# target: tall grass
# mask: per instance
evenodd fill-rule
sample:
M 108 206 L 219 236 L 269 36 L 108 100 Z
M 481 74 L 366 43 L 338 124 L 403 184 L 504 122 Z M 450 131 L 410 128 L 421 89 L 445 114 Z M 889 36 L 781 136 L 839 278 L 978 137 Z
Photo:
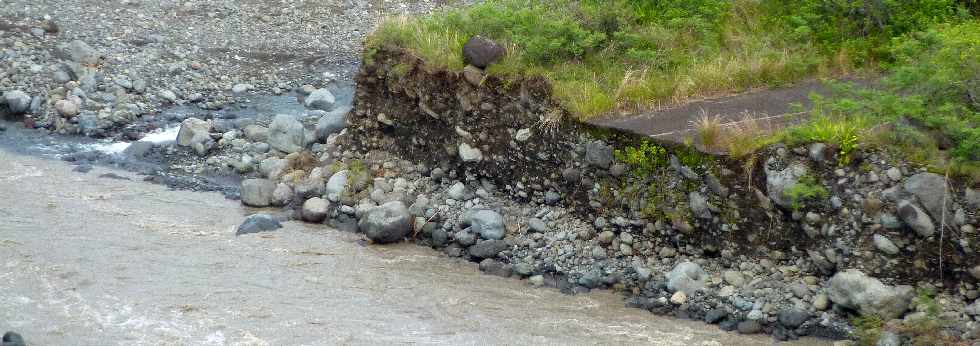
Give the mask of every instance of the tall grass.
M 823 55 L 805 43 L 788 40 L 773 28 L 758 0 L 729 0 L 667 1 L 653 5 L 637 0 L 582 1 L 490 0 L 485 3 L 414 19 L 399 17 L 386 20 L 368 40 L 368 51 L 384 47 L 406 48 L 423 58 L 433 67 L 458 70 L 463 68 L 462 46 L 469 37 L 479 34 L 493 38 L 509 47 L 507 57 L 487 69 L 488 74 L 506 77 L 523 74 L 539 74 L 548 77 L 553 83 L 556 95 L 574 115 L 582 119 L 615 112 L 632 112 L 696 98 L 742 91 L 749 88 L 782 85 L 810 77 L 827 75 L 837 70 L 833 59 Z

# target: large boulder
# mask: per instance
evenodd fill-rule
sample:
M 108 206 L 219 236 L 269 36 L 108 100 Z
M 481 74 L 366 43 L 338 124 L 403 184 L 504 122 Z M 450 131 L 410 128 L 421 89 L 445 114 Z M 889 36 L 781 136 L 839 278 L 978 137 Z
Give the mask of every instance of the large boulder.
M 308 108 L 329 111 L 333 109 L 336 101 L 334 96 L 328 89 L 317 89 L 308 95 L 303 104 Z
M 318 141 L 325 142 L 330 135 L 341 132 L 347 125 L 346 113 L 332 113 L 324 115 L 318 120 L 315 131 Z
M 708 275 L 700 266 L 692 262 L 680 262 L 671 271 L 666 274 L 667 284 L 667 289 L 672 292 L 681 291 L 691 295 L 698 291 L 704 289 Z
M 874 278 L 868 276 L 856 269 L 850 269 L 834 275 L 830 280 L 827 292 L 831 301 L 841 306 L 855 310 L 864 315 L 874 314 L 885 320 L 900 318 L 907 309 L 913 296 L 913 288 L 909 286 L 892 286 L 886 285 Z
M 919 235 L 923 237 L 927 237 L 931 236 L 935 233 L 936 228 L 928 214 L 912 202 L 905 200 L 901 200 L 898 205 L 898 211 L 899 215 L 904 222 Z
M 58 113 L 64 117 L 68 118 L 76 116 L 80 110 L 78 104 L 72 101 L 68 100 L 60 100 L 55 103 L 55 108 Z
M 3 103 L 6 103 L 9 111 L 13 114 L 21 114 L 26 112 L 30 109 L 31 97 L 27 94 L 18 90 L 13 90 L 3 93 Z
M 974 208 L 980 209 L 980 190 L 975 190 L 968 187 L 964 192 L 964 197 L 966 204 Z
M 333 202 L 339 202 L 343 196 L 347 189 L 350 172 L 347 170 L 341 170 L 341 171 L 334 173 L 328 180 L 326 184 L 324 194 L 326 195 L 327 199 Z
M 601 141 L 597 141 L 589 142 L 586 146 L 586 161 L 593 166 L 604 169 L 609 167 L 613 160 L 613 148 Z
M 477 148 L 471 147 L 468 143 L 463 143 L 458 146 L 458 153 L 460 157 L 463 162 L 478 162 L 483 160 L 483 155 L 481 151 Z
M 478 36 L 473 36 L 463 45 L 463 53 L 464 61 L 469 64 L 480 68 L 484 68 L 500 60 L 506 53 L 506 49 L 492 40 Z
M 471 256 L 482 259 L 485 258 L 491 258 L 496 257 L 499 253 L 508 249 L 509 245 L 503 240 L 485 240 L 469 247 L 468 251 Z
M 301 151 L 305 145 L 305 131 L 303 125 L 298 120 L 293 117 L 288 115 L 281 114 L 276 116 L 269 127 L 268 136 L 269 145 L 275 149 L 287 153 L 293 153 Z
M 370 209 L 363 214 L 358 224 L 359 228 L 368 238 L 377 243 L 383 244 L 396 242 L 400 241 L 410 234 L 412 230 L 412 218 L 406 206 L 400 201 L 392 201 Z
M 805 166 L 795 164 L 779 171 L 767 171 L 766 181 L 767 183 L 767 193 L 770 200 L 779 206 L 785 209 L 792 208 L 793 201 L 786 193 L 787 190 L 797 184 L 801 178 L 807 174 L 807 170 Z
M 266 142 L 268 139 L 268 128 L 264 127 L 264 126 L 252 124 L 245 127 L 243 131 L 246 139 L 253 142 Z
M 237 235 L 270 231 L 277 229 L 282 227 L 281 223 L 275 217 L 265 214 L 254 214 L 247 217 L 237 229 L 236 234 Z
M 272 199 L 269 203 L 273 206 L 279 206 L 279 207 L 288 205 L 295 197 L 295 193 L 292 187 L 287 184 L 283 183 L 279 183 L 273 193 Z
M 305 201 L 302 208 L 302 217 L 304 221 L 315 223 L 322 222 L 326 217 L 329 210 L 329 202 L 319 197 L 315 197 Z
M 914 195 L 934 220 L 942 220 L 943 206 L 944 197 L 947 201 L 947 208 L 945 209 L 947 214 L 947 221 L 952 215 L 952 209 L 951 202 L 954 196 L 944 196 L 946 192 L 946 183 L 945 178 L 941 175 L 933 173 L 919 173 L 908 178 L 904 185 L 905 190 Z
M 75 40 L 68 45 L 68 53 L 71 60 L 78 63 L 89 65 L 94 65 L 100 63 L 103 58 L 102 54 L 83 41 Z
M 264 179 L 245 179 L 241 185 L 241 200 L 246 205 L 256 207 L 266 207 L 270 205 L 277 185 L 270 180 Z
M 506 232 L 503 217 L 495 211 L 487 209 L 475 209 L 467 212 L 464 216 L 463 223 L 465 227 L 470 227 L 472 232 L 478 234 L 484 239 L 498 240 L 503 239 Z
M 259 171 L 263 176 L 273 180 L 278 180 L 281 176 L 287 172 L 289 165 L 286 160 L 273 157 L 269 157 L 259 163 Z
M 712 219 L 713 217 L 712 213 L 708 204 L 708 199 L 698 192 L 694 191 L 689 194 L 689 203 L 692 213 L 699 218 L 706 219 Z
M 176 143 L 178 146 L 191 147 L 201 155 L 213 146 L 213 140 L 210 135 L 212 124 L 207 121 L 195 118 L 189 118 L 182 121 L 177 137 Z

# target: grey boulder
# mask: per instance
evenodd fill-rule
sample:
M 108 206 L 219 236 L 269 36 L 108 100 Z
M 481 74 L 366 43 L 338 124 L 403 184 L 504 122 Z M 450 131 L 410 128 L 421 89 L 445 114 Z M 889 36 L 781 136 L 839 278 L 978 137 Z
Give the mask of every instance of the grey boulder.
M 468 251 L 471 256 L 482 259 L 485 258 L 492 258 L 501 252 L 508 249 L 509 245 L 503 240 L 485 240 L 469 247 Z
M 412 218 L 406 206 L 401 201 L 392 201 L 366 211 L 359 221 L 358 225 L 361 232 L 365 233 L 368 238 L 377 243 L 382 244 L 398 242 L 405 238 L 412 230 Z
M 91 65 L 98 64 L 103 58 L 102 54 L 83 41 L 75 40 L 68 45 L 68 53 L 71 60 L 78 63 Z
M 271 181 L 266 179 L 245 179 L 241 185 L 241 200 L 246 205 L 256 207 L 266 207 L 270 205 L 277 185 Z
M 213 145 L 213 140 L 210 136 L 210 132 L 212 128 L 212 124 L 207 121 L 195 118 L 189 118 L 184 120 L 181 124 L 176 141 L 176 145 L 194 149 L 197 153 L 201 155 L 207 152 Z
M 347 170 L 342 170 L 332 175 L 328 180 L 326 184 L 324 193 L 327 197 L 327 199 L 333 202 L 339 202 L 341 198 L 345 193 L 347 188 L 348 183 L 349 171 Z
M 936 230 L 931 218 L 920 208 L 907 200 L 899 201 L 898 208 L 899 215 L 904 222 L 919 235 L 923 237 L 928 237 L 933 235 Z
M 276 116 L 269 127 L 268 134 L 269 145 L 275 149 L 287 153 L 293 153 L 301 151 L 305 145 L 305 131 L 303 125 L 292 116 L 281 114 Z
M 692 262 L 683 262 L 676 265 L 671 271 L 666 274 L 667 282 L 667 289 L 672 292 L 681 291 L 686 294 L 691 295 L 698 291 L 702 290 L 705 286 L 708 275 L 700 266 Z
M 315 223 L 322 222 L 326 217 L 329 210 L 329 202 L 319 197 L 315 197 L 305 201 L 302 208 L 302 217 L 304 221 Z
M 333 109 L 336 101 L 334 96 L 328 89 L 317 89 L 307 96 L 303 103 L 307 108 L 328 111 Z
M 766 179 L 768 196 L 774 203 L 783 208 L 788 209 L 792 208 L 792 202 L 791 197 L 787 196 L 786 191 L 798 183 L 800 178 L 806 175 L 807 171 L 806 167 L 799 165 L 792 165 L 780 171 L 767 171 Z
M 919 173 L 908 178 L 904 185 L 905 190 L 914 195 L 934 220 L 941 220 L 943 211 L 943 199 L 947 198 L 947 208 L 945 209 L 947 214 L 947 220 L 951 216 L 952 210 L 951 204 L 952 196 L 944 196 L 946 193 L 946 183 L 945 178 L 941 175 L 933 173 Z
M 880 251 L 886 254 L 895 255 L 899 253 L 900 249 L 887 237 L 876 233 L 873 237 L 873 245 Z
M 586 144 L 586 161 L 591 165 L 596 167 L 605 169 L 609 167 L 613 159 L 613 148 L 601 141 L 594 141 Z
M 506 232 L 503 217 L 498 213 L 492 210 L 486 209 L 469 210 L 464 217 L 464 226 L 470 227 L 472 232 L 479 234 L 484 239 L 493 239 L 498 240 L 503 239 Z
M 464 162 L 478 162 L 483 160 L 483 155 L 481 151 L 477 148 L 475 148 L 466 143 L 463 143 L 458 146 L 458 152 L 460 159 Z
M 345 129 L 347 123 L 346 114 L 325 114 L 318 120 L 315 131 L 317 139 L 322 142 L 326 141 L 330 135 L 340 132 Z
M 14 90 L 3 93 L 3 100 L 7 105 L 9 111 L 14 114 L 21 114 L 26 112 L 29 110 L 31 103 L 31 97 L 27 94 L 18 90 Z
M 247 217 L 237 229 L 236 235 L 255 233 L 274 230 L 282 227 L 281 223 L 275 218 L 267 214 L 254 214 Z
M 889 286 L 874 278 L 869 277 L 859 270 L 850 269 L 836 274 L 830 279 L 827 291 L 830 300 L 841 306 L 856 310 L 863 315 L 875 314 L 886 320 L 900 318 L 907 309 L 913 295 L 913 288 L 909 286 Z
M 695 191 L 689 194 L 689 203 L 692 213 L 697 217 L 703 219 L 712 219 L 713 216 L 709 206 L 706 198 L 700 193 Z

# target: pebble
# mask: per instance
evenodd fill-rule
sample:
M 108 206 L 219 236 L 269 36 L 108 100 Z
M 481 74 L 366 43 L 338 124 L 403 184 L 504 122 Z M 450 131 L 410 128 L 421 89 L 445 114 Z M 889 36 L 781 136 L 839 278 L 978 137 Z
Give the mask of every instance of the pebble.
M 672 303 L 676 305 L 681 305 L 687 302 L 687 295 L 682 291 L 677 291 L 671 296 L 670 301 Z

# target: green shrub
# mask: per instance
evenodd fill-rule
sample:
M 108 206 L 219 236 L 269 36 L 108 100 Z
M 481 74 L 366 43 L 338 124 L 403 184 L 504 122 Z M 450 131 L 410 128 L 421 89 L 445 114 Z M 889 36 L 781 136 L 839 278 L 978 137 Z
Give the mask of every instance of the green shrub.
M 636 147 L 627 147 L 622 150 L 617 149 L 613 152 L 616 159 L 630 166 L 634 174 L 642 177 L 650 175 L 656 172 L 659 168 L 664 167 L 668 164 L 669 158 L 666 149 L 661 146 L 652 143 L 648 141 L 645 141 Z
M 808 175 L 800 178 L 797 183 L 785 189 L 784 194 L 791 200 L 791 206 L 793 210 L 801 210 L 805 205 L 808 202 L 825 199 L 829 196 L 828 192 L 816 179 Z
M 773 16 L 774 20 L 785 27 L 794 39 L 814 41 L 829 53 L 844 50 L 853 59 L 860 62 L 879 60 L 888 60 L 887 43 L 891 38 L 907 33 L 923 30 L 934 24 L 961 18 L 964 12 L 956 0 L 772 0 L 766 1 L 772 13 L 782 13 L 784 16 Z
M 883 85 L 874 89 L 858 87 L 848 84 L 833 84 L 833 95 L 828 98 L 813 96 L 814 105 L 810 119 L 779 134 L 791 143 L 826 142 L 840 147 L 842 163 L 848 163 L 849 154 L 859 145 L 878 147 L 904 155 L 909 159 L 939 172 L 949 169 L 952 173 L 980 182 L 980 21 L 969 21 L 963 23 L 938 25 L 928 31 L 915 33 L 896 38 L 890 48 L 895 61 L 888 66 L 889 75 L 883 79 Z

